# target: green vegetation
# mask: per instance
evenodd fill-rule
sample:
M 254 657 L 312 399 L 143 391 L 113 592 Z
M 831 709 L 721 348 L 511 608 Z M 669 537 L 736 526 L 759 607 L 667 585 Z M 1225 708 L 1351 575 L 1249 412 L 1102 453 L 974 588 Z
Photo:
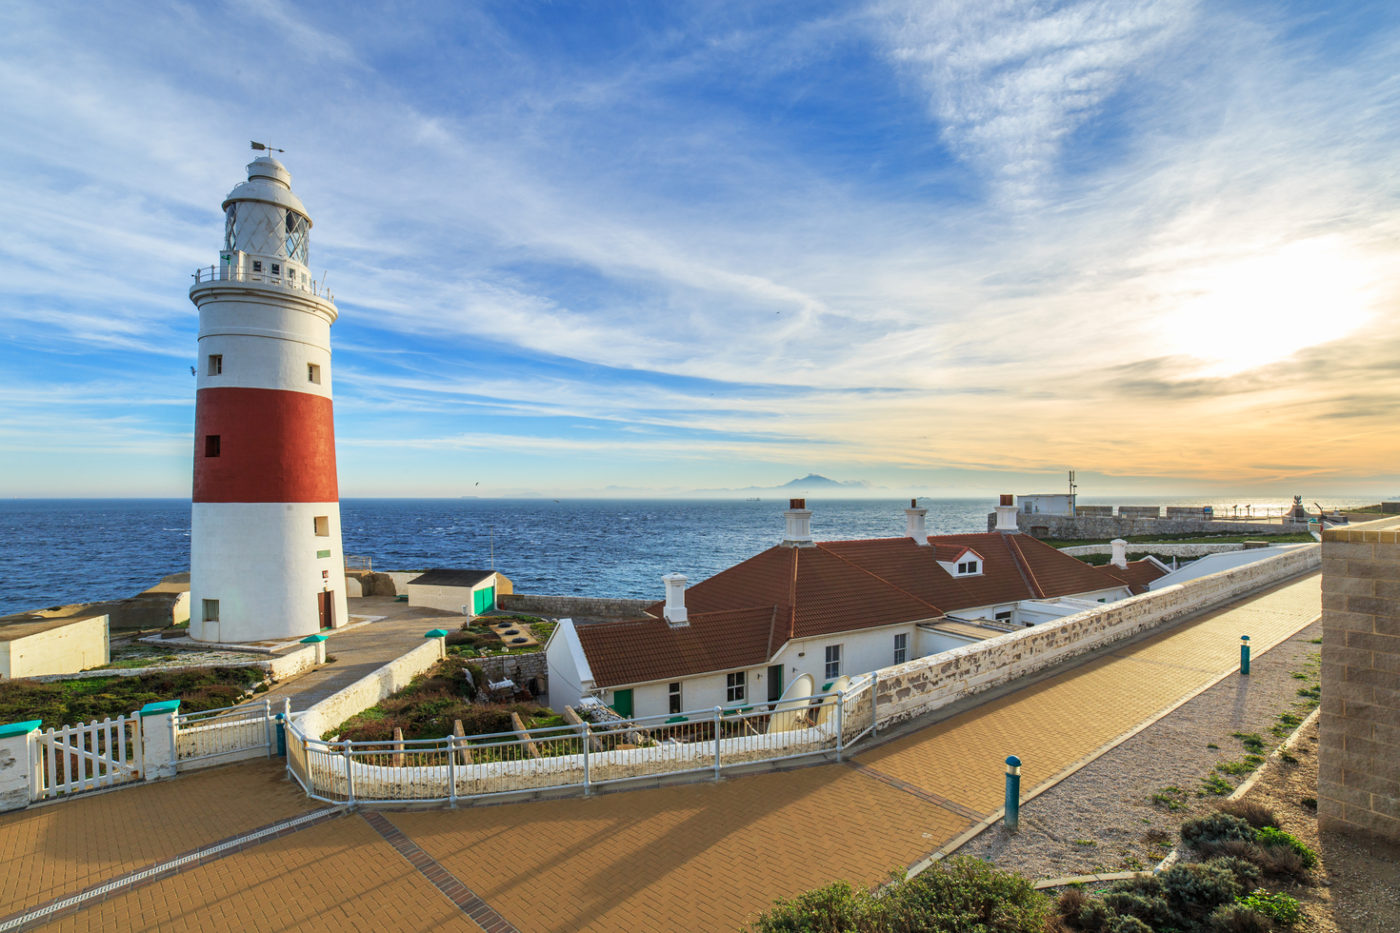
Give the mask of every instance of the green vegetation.
M 557 624 L 534 616 L 518 614 L 478 616 L 474 621 L 463 624 L 459 631 L 450 633 L 446 640 L 449 653 L 461 657 L 484 657 L 537 653 Z M 528 628 L 539 644 L 523 646 L 511 646 L 502 642 L 493 626 L 502 621 L 513 621 Z
M 1188 795 L 1186 791 L 1179 787 L 1173 785 L 1162 788 L 1149 797 L 1153 803 L 1170 811 L 1177 811 L 1185 808 Z
M 1204 535 L 1196 533 L 1183 533 L 1167 534 L 1126 536 L 1122 539 L 1131 544 L 1175 543 L 1188 544 L 1211 544 L 1242 543 L 1255 540 L 1265 540 L 1272 544 L 1301 543 L 1313 543 L 1315 539 L 1307 533 L 1237 535 Z M 1045 538 L 1042 542 L 1058 548 L 1098 544 L 1108 545 L 1111 539 L 1057 539 Z
M 132 713 L 147 703 L 175 699 L 181 700 L 181 712 L 194 712 L 234 705 L 266 678 L 264 672 L 257 668 L 214 667 L 155 673 L 126 677 L 96 677 L 43 683 L 21 679 L 0 682 L 0 722 L 13 722 L 41 719 L 44 728 L 82 723 Z
M 1249 894 L 1238 896 L 1236 903 L 1281 925 L 1293 925 L 1303 918 L 1302 911 L 1297 899 L 1282 893 L 1271 893 L 1263 889 L 1257 889 Z
M 1211 774 L 1202 780 L 1202 793 L 1218 796 L 1224 796 L 1229 794 L 1233 789 L 1233 785 L 1217 774 Z

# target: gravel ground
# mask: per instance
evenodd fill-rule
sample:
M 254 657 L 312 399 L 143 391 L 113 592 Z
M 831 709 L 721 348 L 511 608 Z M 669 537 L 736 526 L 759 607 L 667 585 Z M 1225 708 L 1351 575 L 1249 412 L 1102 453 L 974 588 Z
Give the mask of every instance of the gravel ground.
M 1283 740 L 1270 732 L 1282 712 L 1308 713 L 1298 689 L 1315 685 L 1321 624 L 1315 623 L 1253 661 L 1251 676 L 1230 676 L 1036 798 L 1021 805 L 1019 834 L 1011 835 L 998 823 L 958 850 L 1035 879 L 1150 868 L 1173 848 L 1182 821 L 1209 812 L 1220 797 L 1205 790 L 1202 781 L 1214 774 L 1224 780 L 1223 793 L 1228 794 L 1248 776 L 1216 773 L 1216 765 L 1241 760 L 1247 751 L 1233 733 L 1257 733 L 1265 739 L 1265 755 Z M 1153 794 L 1164 794 L 1171 803 L 1153 802 Z

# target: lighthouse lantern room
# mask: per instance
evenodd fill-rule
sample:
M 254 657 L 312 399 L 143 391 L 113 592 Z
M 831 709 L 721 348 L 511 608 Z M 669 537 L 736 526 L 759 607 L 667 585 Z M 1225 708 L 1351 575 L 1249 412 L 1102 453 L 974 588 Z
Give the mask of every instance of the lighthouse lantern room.
M 278 160 L 264 155 L 247 165 L 248 180 L 235 187 L 224 202 L 225 234 L 218 264 L 198 271 L 189 295 L 199 312 L 197 379 L 191 537 L 191 637 L 208 642 L 249 642 L 304 636 L 347 621 L 333 423 L 330 328 L 339 314 L 331 298 L 311 279 L 307 265 L 311 219 L 290 186 L 291 176 Z

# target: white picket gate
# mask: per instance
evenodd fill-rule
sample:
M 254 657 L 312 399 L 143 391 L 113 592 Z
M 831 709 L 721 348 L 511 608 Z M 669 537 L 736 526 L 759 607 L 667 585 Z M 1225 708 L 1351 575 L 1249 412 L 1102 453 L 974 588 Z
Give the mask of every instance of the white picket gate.
M 32 788 L 32 798 L 38 800 L 141 780 L 142 772 L 141 716 L 133 714 L 76 725 L 53 728 L 39 733 L 37 739 L 40 762 L 38 787 Z

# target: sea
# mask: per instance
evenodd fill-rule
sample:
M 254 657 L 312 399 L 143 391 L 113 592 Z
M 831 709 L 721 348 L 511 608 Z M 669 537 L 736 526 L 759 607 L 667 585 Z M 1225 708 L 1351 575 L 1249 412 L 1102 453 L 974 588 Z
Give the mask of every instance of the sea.
M 342 499 L 341 508 L 344 553 L 370 558 L 377 570 L 448 568 L 500 570 L 520 593 L 663 599 L 662 575 L 680 571 L 696 583 L 777 543 L 783 535 L 786 498 L 772 496 L 759 499 Z M 0 615 L 58 605 L 126 597 L 142 591 L 166 575 L 189 570 L 190 501 L 176 499 L 0 499 Z M 904 499 L 810 499 L 812 534 L 818 540 L 900 536 L 905 532 Z M 1122 499 L 1079 497 L 1080 505 L 1212 506 L 1218 516 L 1279 514 L 1289 503 L 1284 499 L 1244 498 L 1135 497 Z M 994 499 L 923 499 L 930 534 L 985 532 Z M 1377 500 L 1333 497 L 1322 500 L 1328 508 L 1366 505 Z

